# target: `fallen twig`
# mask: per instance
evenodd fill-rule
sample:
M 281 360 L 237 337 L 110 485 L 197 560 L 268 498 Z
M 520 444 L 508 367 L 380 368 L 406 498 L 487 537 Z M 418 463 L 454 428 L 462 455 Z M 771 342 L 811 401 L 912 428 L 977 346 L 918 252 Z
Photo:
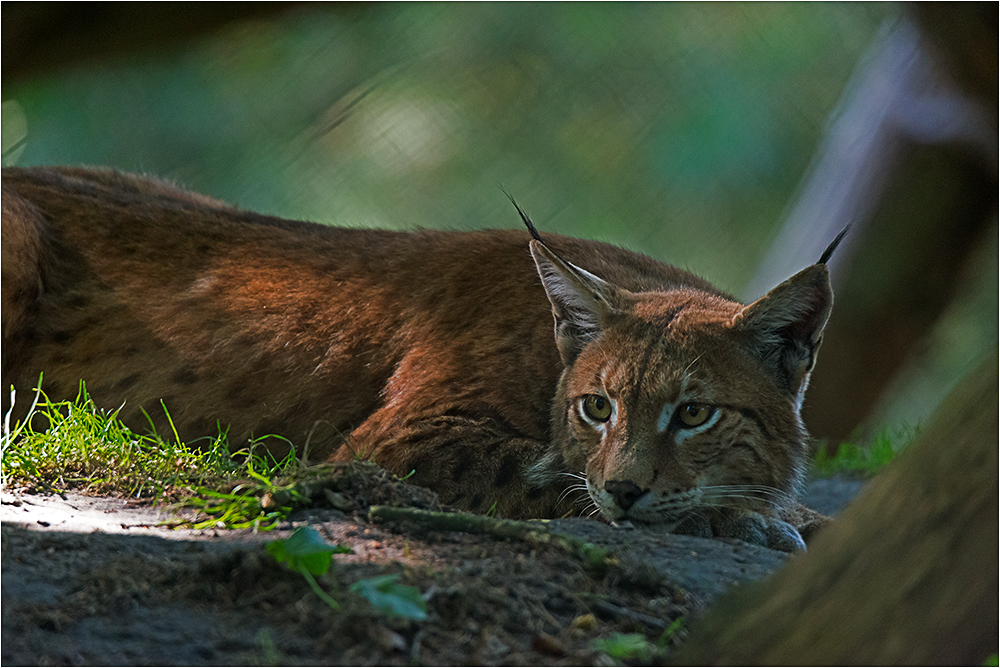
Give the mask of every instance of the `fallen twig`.
M 467 533 L 491 535 L 497 537 L 556 547 L 582 559 L 587 567 L 593 571 L 601 573 L 617 563 L 617 558 L 609 551 L 584 541 L 553 532 L 545 524 L 547 520 L 522 521 L 499 519 L 487 516 L 461 512 L 437 512 L 405 507 L 373 506 L 369 510 L 369 519 L 374 522 L 396 521 L 410 523 L 429 530 L 446 531 L 458 531 Z

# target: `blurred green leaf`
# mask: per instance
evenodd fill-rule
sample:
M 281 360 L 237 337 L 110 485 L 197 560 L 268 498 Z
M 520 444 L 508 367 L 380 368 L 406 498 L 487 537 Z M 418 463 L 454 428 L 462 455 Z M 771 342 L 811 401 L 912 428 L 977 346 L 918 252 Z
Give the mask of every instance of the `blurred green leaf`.
M 648 641 L 644 634 L 629 634 L 615 633 L 607 638 L 599 638 L 592 641 L 591 645 L 594 650 L 603 652 L 616 659 L 637 659 L 641 661 L 648 660 L 656 646 Z
M 266 546 L 267 551 L 272 554 L 279 563 L 283 563 L 293 570 L 300 571 L 305 571 L 313 575 L 324 575 L 328 570 L 334 553 L 350 553 L 352 549 L 338 545 L 330 545 L 322 538 L 316 530 L 310 527 L 300 527 L 287 539 L 281 539 L 268 542 Z
M 388 616 L 396 616 L 418 621 L 427 619 L 426 603 L 417 588 L 397 583 L 399 579 L 399 574 L 390 574 L 359 581 L 350 586 L 350 591 L 359 595 L 367 600 L 379 611 Z

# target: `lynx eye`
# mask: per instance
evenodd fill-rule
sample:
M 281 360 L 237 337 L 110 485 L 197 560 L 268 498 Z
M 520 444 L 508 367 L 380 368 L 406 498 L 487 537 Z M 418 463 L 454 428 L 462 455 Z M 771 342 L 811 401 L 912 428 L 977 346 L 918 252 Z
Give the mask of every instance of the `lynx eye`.
M 610 400 L 600 395 L 590 394 L 584 397 L 581 403 L 584 414 L 588 417 L 599 422 L 604 422 L 608 421 L 612 413 L 612 404 Z
M 703 424 L 711 417 L 715 410 L 713 406 L 707 404 L 695 403 L 688 403 L 681 406 L 677 412 L 677 418 L 683 427 L 691 428 L 699 426 Z

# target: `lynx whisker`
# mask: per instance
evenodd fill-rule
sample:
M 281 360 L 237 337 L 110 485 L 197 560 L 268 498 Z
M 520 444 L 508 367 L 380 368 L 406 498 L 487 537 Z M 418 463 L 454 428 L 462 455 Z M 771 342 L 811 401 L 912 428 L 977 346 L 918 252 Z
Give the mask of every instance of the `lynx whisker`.
M 587 489 L 585 485 L 571 485 L 563 490 L 557 499 L 557 504 L 562 502 L 572 494 L 577 492 L 577 499 L 574 503 L 578 502 L 580 498 L 587 496 Z
M 701 502 L 705 505 L 713 507 L 742 507 L 742 504 L 732 502 L 744 501 L 771 503 L 777 505 L 784 505 L 791 502 L 791 496 L 773 487 L 750 485 L 721 485 L 702 488 Z
M 579 514 L 581 516 L 593 507 L 596 511 L 600 512 L 593 500 L 587 495 L 582 495 L 574 502 L 581 507 Z M 593 510 L 586 516 L 590 517 L 593 516 Z
M 783 491 L 774 487 L 759 485 L 720 485 L 716 486 L 708 486 L 700 488 L 703 495 L 710 496 L 724 496 L 736 494 L 757 498 L 761 498 L 783 502 L 788 502 L 792 500 L 790 495 Z
M 702 507 L 689 508 L 688 511 L 680 515 L 679 519 L 675 520 L 677 524 L 680 524 L 692 517 L 697 518 L 707 523 L 710 521 L 707 515 L 704 514 Z

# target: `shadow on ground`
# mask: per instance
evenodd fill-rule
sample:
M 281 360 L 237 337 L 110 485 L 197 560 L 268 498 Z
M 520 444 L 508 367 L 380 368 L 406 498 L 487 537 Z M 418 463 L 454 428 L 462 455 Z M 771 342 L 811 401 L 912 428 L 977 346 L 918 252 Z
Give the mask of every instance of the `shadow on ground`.
M 555 532 L 610 550 L 611 556 L 599 568 L 557 545 L 449 531 L 430 531 L 390 522 L 372 523 L 362 503 L 346 510 L 315 508 L 298 511 L 281 529 L 261 535 L 246 531 L 167 529 L 156 524 L 172 515 L 164 511 L 125 501 L 74 494 L 44 496 L 4 493 L 2 511 L 2 663 L 8 665 L 192 665 L 359 664 L 363 665 L 476 664 L 577 665 L 609 662 L 600 642 L 620 633 L 643 634 L 650 643 L 631 660 L 624 651 L 615 658 L 626 662 L 661 661 L 685 633 L 663 633 L 677 618 L 696 618 L 722 593 L 744 581 L 761 579 L 780 566 L 788 555 L 733 540 L 711 540 L 615 528 L 583 518 L 550 522 Z M 350 546 L 354 554 L 337 555 L 335 568 L 320 583 L 341 605 L 335 611 L 315 596 L 301 576 L 276 563 L 264 548 L 265 541 L 286 537 L 298 526 L 314 526 L 329 542 Z M 401 583 L 417 587 L 427 601 L 428 619 L 420 622 L 383 616 L 347 589 L 355 581 L 387 573 L 399 574 Z M 848 482 L 841 486 L 843 497 L 857 490 Z

